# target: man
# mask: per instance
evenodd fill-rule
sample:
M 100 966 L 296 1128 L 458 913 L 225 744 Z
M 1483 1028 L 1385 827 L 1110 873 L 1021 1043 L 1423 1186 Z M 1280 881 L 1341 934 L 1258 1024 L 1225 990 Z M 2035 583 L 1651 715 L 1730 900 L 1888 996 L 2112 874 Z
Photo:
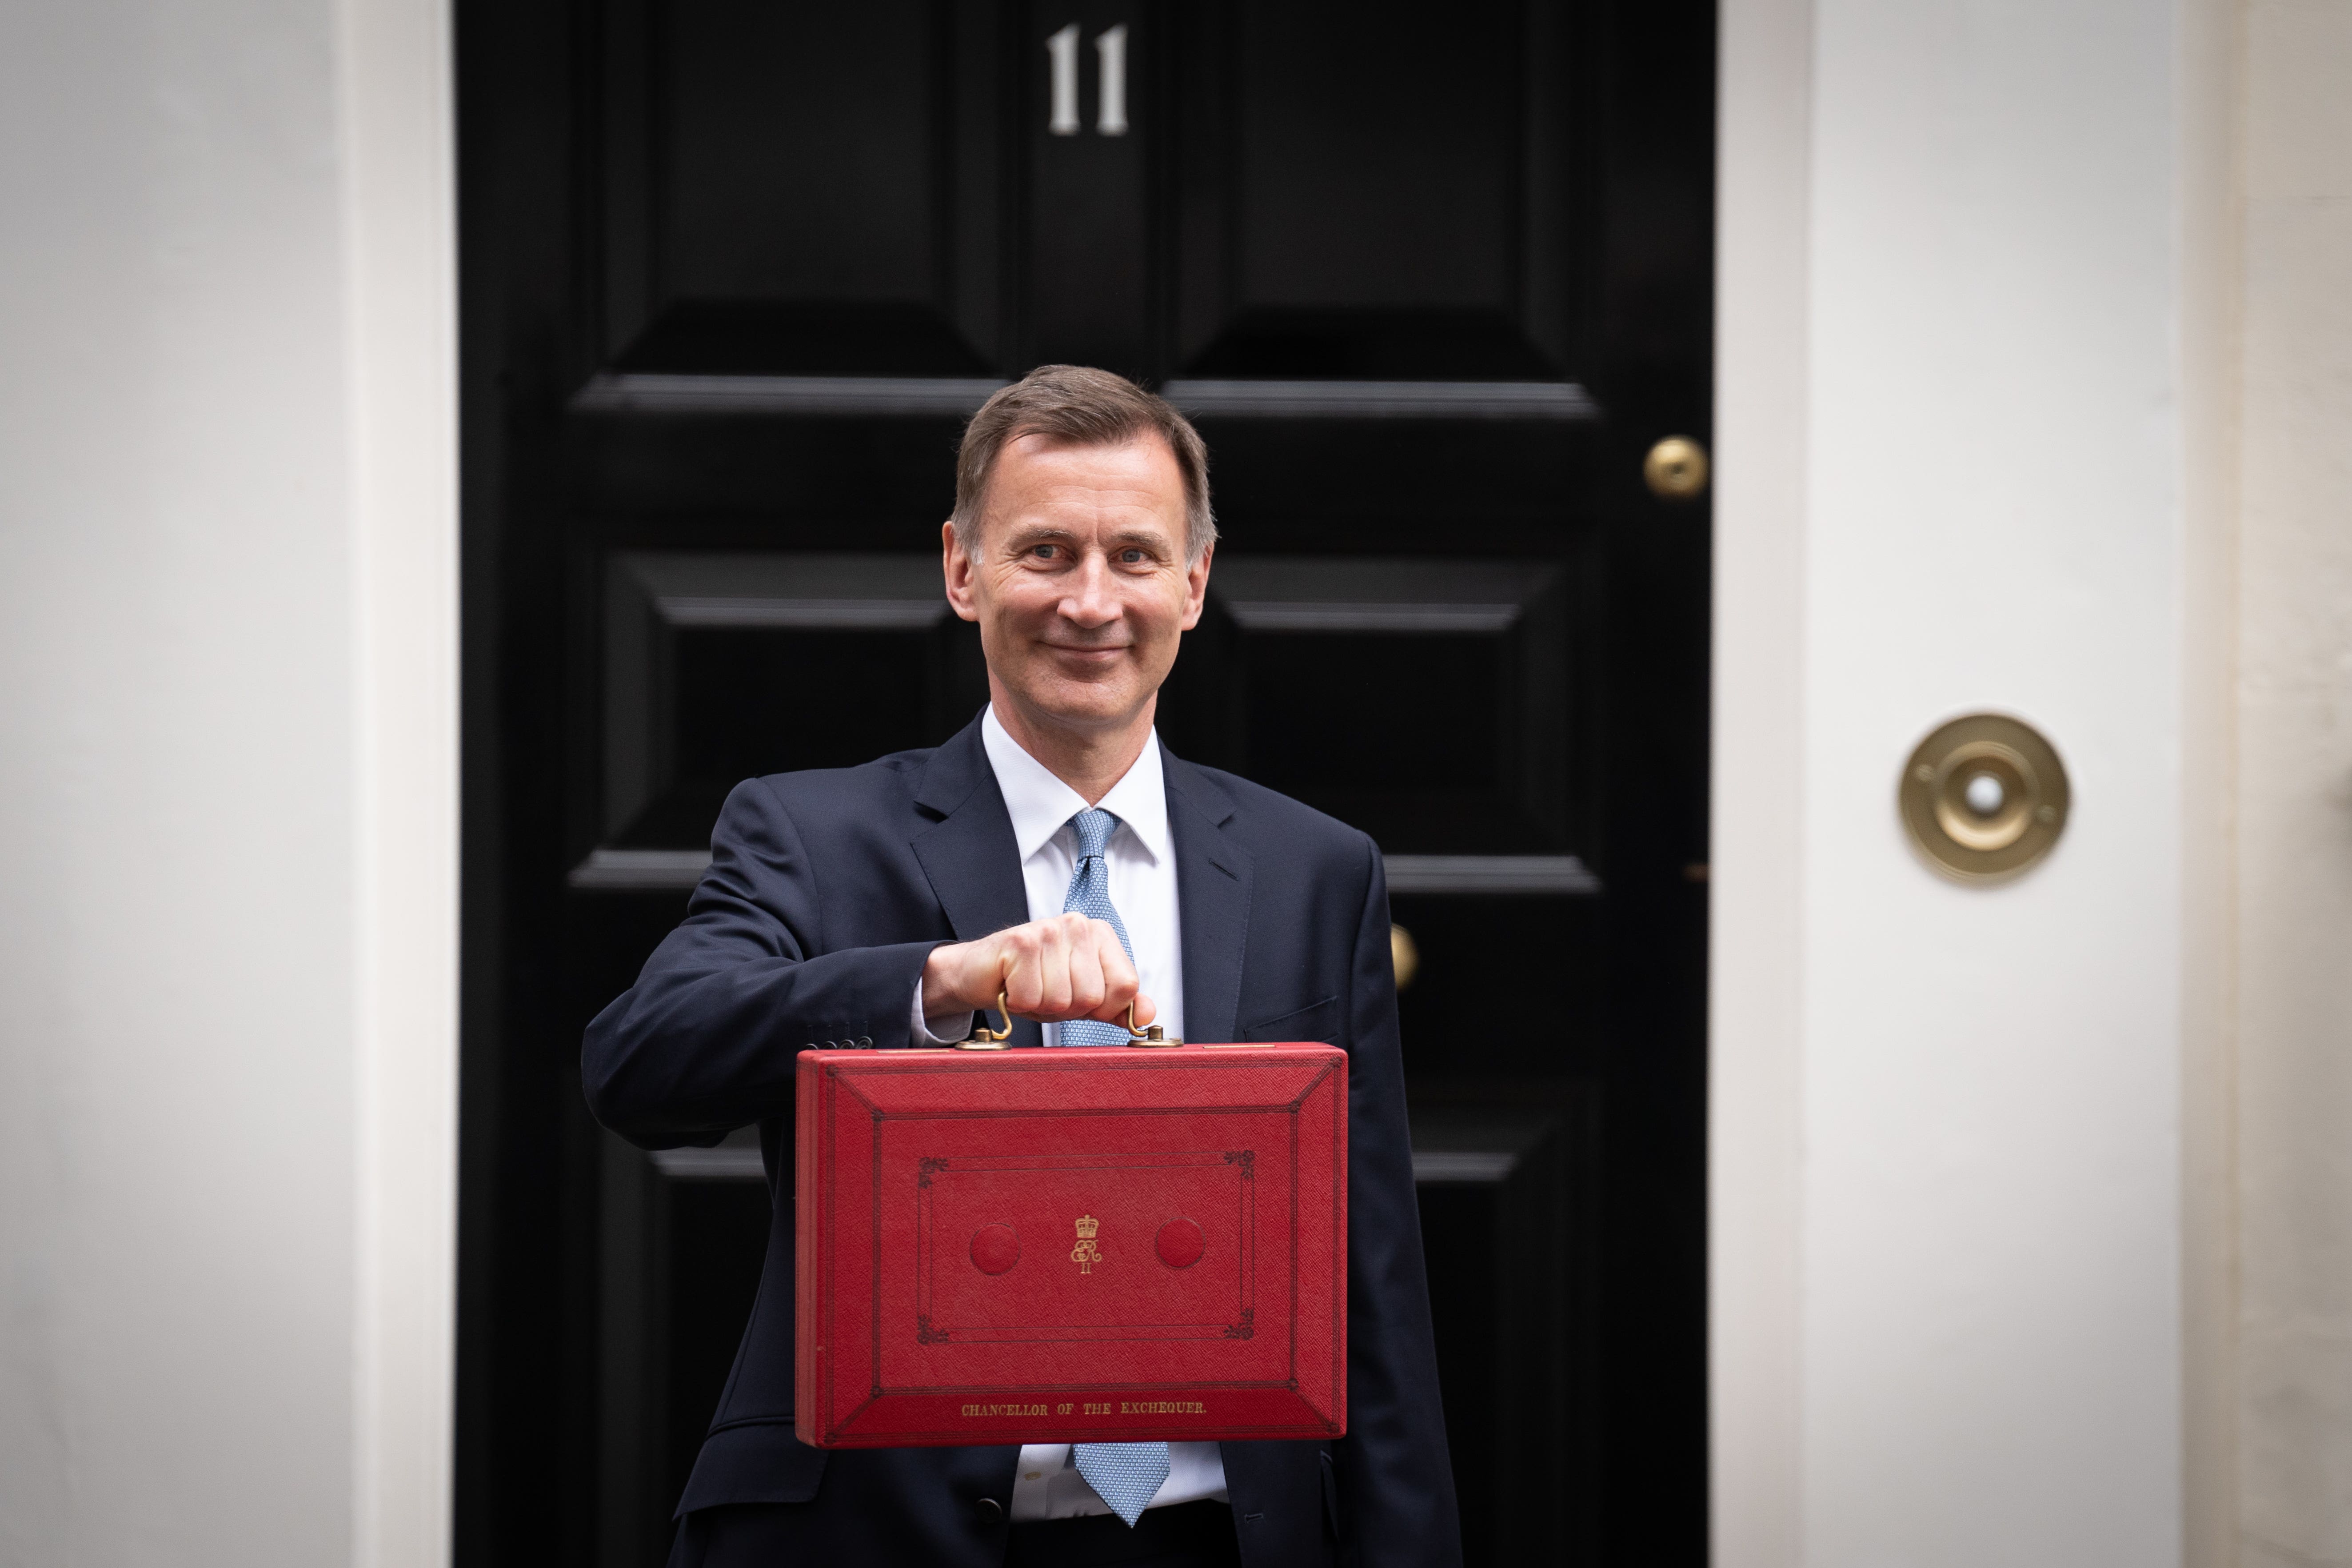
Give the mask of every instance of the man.
M 706 1142 L 756 1121 L 776 1202 L 761 1292 L 685 1497 L 673 1568 L 795 1563 L 1284 1568 L 1330 1562 L 1418 1568 L 1459 1562 L 1455 1506 L 1439 1405 L 1405 1126 L 1383 863 L 1365 836 L 1268 791 L 1166 754 L 1152 726 L 1158 690 L 1202 606 L 1214 542 L 1202 443 L 1173 408 L 1118 376 L 1049 365 L 992 396 L 966 430 L 942 549 L 948 600 L 982 631 L 992 702 L 979 720 L 937 751 L 901 753 L 859 768 L 776 775 L 739 785 L 714 829 L 712 862 L 684 921 L 586 1033 L 583 1078 L 604 1124 L 647 1148 Z M 795 1053 L 832 1043 L 898 1047 L 953 1042 L 1002 991 L 1015 1016 L 1014 1046 L 1123 1043 L 1126 1012 L 1200 1041 L 1324 1039 L 1350 1053 L 1349 1435 L 1330 1443 L 1095 1444 L 818 1451 L 793 1439 L 793 1243 L 787 1174 Z

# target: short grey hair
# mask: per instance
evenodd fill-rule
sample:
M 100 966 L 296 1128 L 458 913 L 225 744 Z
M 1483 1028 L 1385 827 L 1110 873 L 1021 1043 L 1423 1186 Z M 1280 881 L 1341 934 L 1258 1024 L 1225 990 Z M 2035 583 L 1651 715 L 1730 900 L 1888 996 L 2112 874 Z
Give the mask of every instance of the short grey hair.
M 958 457 L 955 504 L 950 521 L 968 558 L 977 560 L 987 483 L 998 457 L 1009 441 L 1035 434 L 1061 443 L 1080 446 L 1119 446 L 1149 432 L 1164 439 L 1181 474 L 1185 493 L 1187 564 L 1196 563 L 1219 536 L 1210 501 L 1206 446 L 1189 421 L 1168 402 L 1121 375 L 1089 367 L 1049 363 L 994 393 L 966 426 Z

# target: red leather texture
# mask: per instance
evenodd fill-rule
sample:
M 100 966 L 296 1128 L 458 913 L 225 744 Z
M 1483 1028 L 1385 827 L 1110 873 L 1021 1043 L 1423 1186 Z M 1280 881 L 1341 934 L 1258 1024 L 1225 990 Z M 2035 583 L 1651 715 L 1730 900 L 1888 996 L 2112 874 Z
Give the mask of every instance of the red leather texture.
M 1234 1047 L 804 1052 L 798 1058 L 796 1435 L 823 1447 L 967 1445 L 1013 1442 L 1325 1438 L 1346 1426 L 1347 1057 L 1325 1044 Z

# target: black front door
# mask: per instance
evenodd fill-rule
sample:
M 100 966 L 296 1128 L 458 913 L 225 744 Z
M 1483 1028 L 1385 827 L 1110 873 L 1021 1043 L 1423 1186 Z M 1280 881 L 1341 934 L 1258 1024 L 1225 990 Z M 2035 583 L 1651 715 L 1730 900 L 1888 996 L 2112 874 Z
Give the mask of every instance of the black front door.
M 1471 1563 L 1701 1562 L 1705 1552 L 1703 1219 L 1706 509 L 1646 489 L 1643 458 L 1661 437 L 1706 433 L 1714 18 L 1706 0 L 1495 0 L 1437 9 L 1269 0 L 970 1 L 517 0 L 461 7 L 467 730 L 459 1560 L 650 1564 L 745 1320 L 768 1216 L 755 1147 L 642 1155 L 595 1130 L 578 1096 L 579 1033 L 680 914 L 723 792 L 753 773 L 853 763 L 952 734 L 985 700 L 976 636 L 945 611 L 936 560 L 960 423 L 997 384 L 1049 360 L 1105 364 L 1155 385 L 1194 416 L 1209 444 L 1222 527 L 1209 611 L 1164 692 L 1160 731 L 1180 755 L 1241 773 L 1365 828 L 1387 856 L 1401 963 L 1406 1065 L 1447 1415 Z

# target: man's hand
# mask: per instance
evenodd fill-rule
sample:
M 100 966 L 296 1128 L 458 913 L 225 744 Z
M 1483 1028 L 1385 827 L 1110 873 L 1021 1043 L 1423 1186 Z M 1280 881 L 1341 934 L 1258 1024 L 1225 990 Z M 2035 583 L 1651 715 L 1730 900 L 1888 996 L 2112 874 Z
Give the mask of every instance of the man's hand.
M 971 942 L 943 945 L 932 951 L 922 973 L 922 1006 L 927 1017 L 996 1006 L 1001 991 L 1013 1014 L 1054 1022 L 1085 1018 L 1124 1023 L 1131 1000 L 1138 1027 L 1156 1016 L 1155 1005 L 1139 992 L 1137 973 L 1111 925 L 1076 913 L 1066 914 L 1013 927 Z

